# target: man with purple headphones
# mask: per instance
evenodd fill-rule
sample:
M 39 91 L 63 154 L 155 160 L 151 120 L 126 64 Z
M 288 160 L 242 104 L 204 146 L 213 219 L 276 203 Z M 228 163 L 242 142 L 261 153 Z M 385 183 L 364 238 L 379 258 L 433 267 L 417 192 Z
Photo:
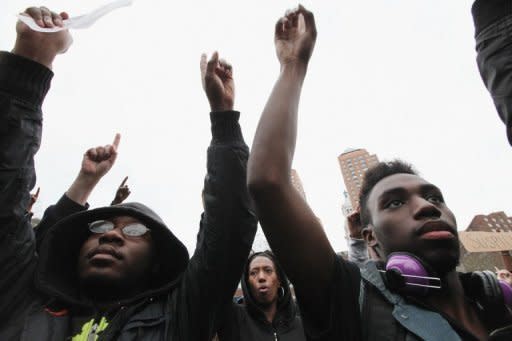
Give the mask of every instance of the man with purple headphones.
M 278 78 L 260 120 L 253 143 L 248 170 L 248 186 L 255 203 L 260 223 L 273 250 L 294 286 L 306 334 L 309 340 L 512 340 L 512 319 L 509 306 L 511 295 L 510 288 L 499 282 L 492 273 L 482 272 L 459 274 L 455 269 L 459 261 L 459 243 L 455 218 L 446 204 L 439 188 L 417 175 L 412 167 L 400 161 L 381 163 L 367 171 L 360 196 L 360 213 L 364 237 L 368 245 L 378 254 L 381 261 L 369 261 L 362 268 L 337 256 L 332 248 L 318 219 L 290 181 L 290 174 L 296 140 L 299 98 L 316 38 L 316 29 L 313 14 L 301 6 L 296 10 L 289 12 L 276 23 L 275 34 L 276 51 L 281 66 Z

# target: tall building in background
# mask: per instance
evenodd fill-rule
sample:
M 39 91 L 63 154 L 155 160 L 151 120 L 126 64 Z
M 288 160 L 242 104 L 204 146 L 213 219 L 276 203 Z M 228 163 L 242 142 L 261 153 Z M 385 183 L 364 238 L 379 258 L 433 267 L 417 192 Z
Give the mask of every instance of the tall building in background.
M 345 191 L 344 190 L 343 195 L 342 212 L 345 217 L 349 216 L 354 210 L 347 191 Z
M 293 185 L 305 200 L 306 200 L 306 195 L 303 187 L 302 182 L 296 170 L 292 168 L 291 173 L 291 181 Z
M 343 196 L 342 211 L 344 218 L 345 216 L 344 222 L 344 226 L 345 236 L 347 239 L 350 234 L 348 228 L 348 220 L 346 219 L 354 210 L 352 205 L 347 191 L 343 191 Z
M 339 163 L 348 195 L 352 208 L 357 208 L 359 203 L 358 198 L 364 172 L 370 167 L 378 163 L 378 159 L 376 155 L 371 155 L 364 149 L 348 149 L 338 156 Z
M 494 266 L 500 269 L 504 268 L 503 258 L 500 252 L 469 253 L 461 243 L 460 247 L 461 251 L 461 264 L 459 269 L 462 271 L 476 271 L 489 270 L 494 271 Z M 499 232 L 512 232 L 512 217 L 508 217 L 505 212 L 501 211 L 499 212 L 495 212 L 488 215 L 477 215 L 473 218 L 466 231 Z

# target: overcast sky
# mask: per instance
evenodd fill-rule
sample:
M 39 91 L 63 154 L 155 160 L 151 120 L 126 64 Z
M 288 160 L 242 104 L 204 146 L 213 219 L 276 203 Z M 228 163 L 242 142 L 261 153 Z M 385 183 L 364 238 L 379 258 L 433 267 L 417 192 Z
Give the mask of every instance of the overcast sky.
M 259 117 L 279 71 L 273 43 L 274 22 L 288 9 L 298 4 L 292 1 L 198 1 L 136 0 L 133 6 L 113 12 L 88 29 L 73 31 L 74 43 L 66 55 L 59 56 L 54 65 L 55 77 L 43 108 L 45 116 L 42 146 L 35 160 L 41 194 L 34 211 L 39 215 L 62 195 L 77 174 L 83 153 L 90 147 L 110 143 L 116 131 L 123 135 L 116 165 L 98 186 L 89 201 L 92 207 L 108 205 L 124 176 L 129 175 L 130 201 L 140 201 L 155 209 L 192 253 L 201 211 L 201 190 L 205 173 L 206 151 L 210 138 L 209 106 L 200 84 L 199 54 L 216 50 L 233 65 L 237 94 L 235 106 L 241 113 L 241 124 L 247 143 L 251 144 Z M 424 177 L 442 188 L 447 203 L 457 216 L 460 230 L 466 228 L 474 215 L 502 211 L 512 215 L 510 195 L 512 187 L 512 149 L 507 143 L 503 127 L 476 68 L 470 0 L 420 0 L 310 1 L 302 3 L 315 13 L 318 37 L 301 98 L 298 140 L 294 165 L 303 181 L 308 201 L 322 222 L 335 250 L 346 249 L 343 236 L 342 195 L 344 185 L 336 157 L 347 148 L 363 148 L 383 159 L 401 158 L 414 164 Z M 36 3 L 32 0 L 2 0 L 0 15 L 0 49 L 11 50 L 15 37 L 15 14 Z M 100 0 L 76 1 L 53 0 L 40 3 L 57 11 L 67 10 L 71 16 L 83 14 L 105 3 Z

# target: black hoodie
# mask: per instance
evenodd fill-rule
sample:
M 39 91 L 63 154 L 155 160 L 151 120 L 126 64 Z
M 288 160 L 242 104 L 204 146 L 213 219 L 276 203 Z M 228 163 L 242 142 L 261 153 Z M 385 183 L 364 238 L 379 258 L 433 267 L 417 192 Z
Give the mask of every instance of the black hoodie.
M 150 278 L 153 285 L 147 290 L 118 303 L 117 308 L 108 315 L 108 325 L 96 340 L 210 340 L 219 325 L 221 309 L 229 303 L 251 246 L 256 229 L 256 219 L 251 207 L 246 186 L 246 168 L 248 149 L 243 139 L 238 121 L 239 112 L 219 112 L 211 114 L 212 128 L 212 140 L 208 149 L 207 172 L 204 183 L 204 212 L 201 216 L 196 249 L 190 261 L 185 248 L 156 214 L 142 204 L 129 203 L 72 214 L 51 227 L 33 231 L 26 209 L 35 179 L 33 158 L 40 145 L 42 122 L 41 104 L 49 87 L 52 72 L 40 64 L 6 52 L 0 52 L 0 274 L 0 340 L 63 340 L 70 339 L 77 316 L 101 315 L 90 302 L 79 295 L 76 272 L 77 252 L 89 234 L 86 223 L 99 219 L 122 215 L 132 216 L 142 221 L 150 228 L 162 270 Z M 84 328 L 94 329 L 94 325 L 85 324 Z
M 240 302 L 232 304 L 227 310 L 223 324 L 218 334 L 220 341 L 229 341 L 233 340 L 248 341 L 263 341 L 267 340 L 292 341 L 299 341 L 306 340 L 303 329 L 301 320 L 298 314 L 298 309 L 294 301 L 287 277 L 282 268 L 271 252 L 266 251 L 252 254 L 246 262 L 241 280 L 241 284 L 244 297 Z M 269 258 L 273 261 L 276 271 L 277 276 L 282 284 L 283 292 L 279 294 L 276 314 L 272 323 L 268 322 L 264 312 L 253 297 L 248 282 L 248 268 L 250 263 L 255 257 L 261 255 Z

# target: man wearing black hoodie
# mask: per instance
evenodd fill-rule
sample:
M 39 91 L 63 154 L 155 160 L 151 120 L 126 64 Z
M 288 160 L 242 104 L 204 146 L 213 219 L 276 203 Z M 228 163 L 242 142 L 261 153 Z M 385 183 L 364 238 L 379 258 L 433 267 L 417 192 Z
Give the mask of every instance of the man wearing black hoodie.
M 41 239 L 35 237 L 26 210 L 35 178 L 33 158 L 40 145 L 42 121 L 41 106 L 53 75 L 51 68 L 55 56 L 66 51 L 72 41 L 67 30 L 51 34 L 35 32 L 19 22 L 17 26 L 18 38 L 12 53 L 0 52 L 0 187 L 0 321 L 0 340 L 129 340 L 140 339 L 163 340 L 210 340 L 219 323 L 219 312 L 230 300 L 253 241 L 257 222 L 249 204 L 245 183 L 248 149 L 243 139 L 238 121 L 239 113 L 233 111 L 234 89 L 231 67 L 218 59 L 216 52 L 209 62 L 203 57 L 201 65 L 203 85 L 211 106 L 212 139 L 208 152 L 207 171 L 203 193 L 205 210 L 201 218 L 196 250 L 190 261 L 186 249 L 154 212 L 140 203 L 128 203 L 79 212 L 66 217 L 45 232 Z M 43 7 L 27 9 L 26 14 L 32 16 L 38 25 L 48 28 L 61 25 L 68 15 L 54 13 Z
M 246 262 L 241 281 L 243 293 L 243 302 L 235 303 L 229 308 L 223 325 L 219 331 L 219 341 L 233 340 L 248 341 L 263 341 L 267 340 L 296 341 L 306 340 L 300 318 L 289 285 L 288 278 L 271 251 L 253 253 Z

